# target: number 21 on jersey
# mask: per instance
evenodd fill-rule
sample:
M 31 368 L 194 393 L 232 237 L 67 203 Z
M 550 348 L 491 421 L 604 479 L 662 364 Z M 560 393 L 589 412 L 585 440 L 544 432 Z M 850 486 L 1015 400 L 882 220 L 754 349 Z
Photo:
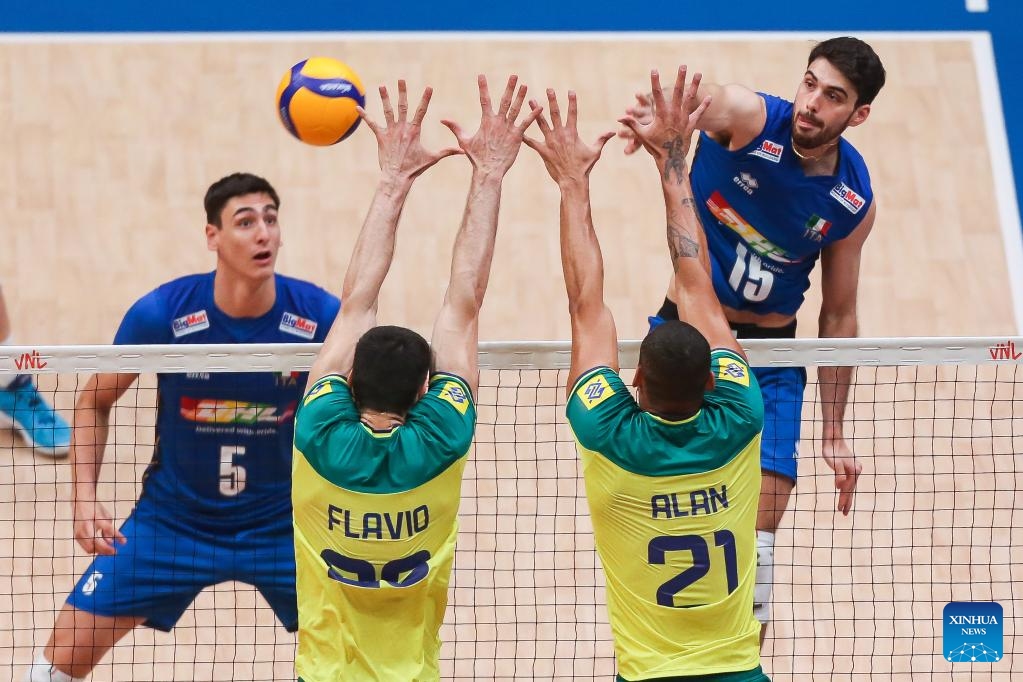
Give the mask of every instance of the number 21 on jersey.
M 651 539 L 648 545 L 648 563 L 658 565 L 666 564 L 666 554 L 674 552 L 685 552 L 691 555 L 691 565 L 663 584 L 656 590 L 656 600 L 659 605 L 671 608 L 687 608 L 704 604 L 676 604 L 676 596 L 698 581 L 702 579 L 715 569 L 709 579 L 718 580 L 723 579 L 729 595 L 738 587 L 738 569 L 734 534 L 728 530 L 719 530 L 713 534 L 715 555 L 720 547 L 720 557 L 715 556 L 712 560 L 712 552 L 707 539 L 700 535 L 668 536 L 658 536 Z M 720 568 L 723 564 L 724 576 L 720 576 Z

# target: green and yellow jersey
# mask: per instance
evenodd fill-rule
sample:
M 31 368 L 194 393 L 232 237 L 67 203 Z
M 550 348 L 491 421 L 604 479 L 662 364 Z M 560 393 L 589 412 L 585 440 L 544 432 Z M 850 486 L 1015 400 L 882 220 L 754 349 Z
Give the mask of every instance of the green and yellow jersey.
M 334 682 L 352 680 L 422 681 L 439 679 L 440 628 L 442 624 L 454 554 L 462 474 L 474 432 L 476 412 L 468 385 L 456 376 L 440 373 L 431 376 L 428 392 L 411 409 L 404 424 L 380 433 L 362 424 L 346 378 L 331 374 L 317 381 L 306 394 L 296 416 L 292 491 L 299 619 L 296 671 L 303 682 Z
M 750 671 L 759 667 L 759 624 L 752 613 L 756 566 L 756 520 L 761 481 L 760 454 L 763 406 L 759 387 L 742 356 L 721 349 L 712 351 L 712 369 L 717 382 L 698 413 L 683 421 L 667 421 L 641 409 L 616 372 L 605 366 L 583 373 L 570 394 L 566 413 L 578 444 L 598 552 L 605 571 L 608 607 L 620 676 L 629 681 Z

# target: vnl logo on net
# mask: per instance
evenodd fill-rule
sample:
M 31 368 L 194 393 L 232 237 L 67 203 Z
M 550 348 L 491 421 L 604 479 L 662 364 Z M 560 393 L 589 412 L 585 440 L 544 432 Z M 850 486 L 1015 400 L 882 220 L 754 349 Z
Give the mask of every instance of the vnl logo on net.
M 943 657 L 952 663 L 997 662 L 1003 658 L 1003 610 L 1001 605 L 995 602 L 950 602 L 943 609 Z

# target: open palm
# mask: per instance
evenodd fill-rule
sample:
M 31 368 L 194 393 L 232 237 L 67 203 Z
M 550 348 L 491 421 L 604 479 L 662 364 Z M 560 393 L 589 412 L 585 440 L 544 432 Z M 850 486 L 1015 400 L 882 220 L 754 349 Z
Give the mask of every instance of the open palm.
M 386 86 L 380 86 L 379 91 L 382 102 L 385 122 L 384 126 L 374 122 L 362 108 L 358 109 L 360 115 L 375 135 L 378 145 L 378 156 L 380 168 L 386 175 L 402 179 L 414 179 L 441 159 L 462 152 L 457 148 L 448 148 L 432 153 L 423 147 L 420 140 L 421 126 L 426 114 L 432 95 L 432 88 L 426 87 L 419 105 L 411 121 L 408 120 L 408 107 L 405 80 L 398 80 L 398 117 L 395 116 Z

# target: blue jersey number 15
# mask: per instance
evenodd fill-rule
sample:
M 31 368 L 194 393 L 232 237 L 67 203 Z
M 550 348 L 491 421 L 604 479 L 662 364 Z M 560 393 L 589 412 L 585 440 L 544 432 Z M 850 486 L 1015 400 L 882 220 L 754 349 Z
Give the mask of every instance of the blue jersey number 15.
M 748 302 L 763 302 L 770 294 L 774 281 L 774 274 L 762 266 L 762 261 L 757 254 L 751 253 L 743 243 L 739 241 L 736 245 L 737 258 L 729 277 L 728 282 L 732 289 L 744 297 Z

